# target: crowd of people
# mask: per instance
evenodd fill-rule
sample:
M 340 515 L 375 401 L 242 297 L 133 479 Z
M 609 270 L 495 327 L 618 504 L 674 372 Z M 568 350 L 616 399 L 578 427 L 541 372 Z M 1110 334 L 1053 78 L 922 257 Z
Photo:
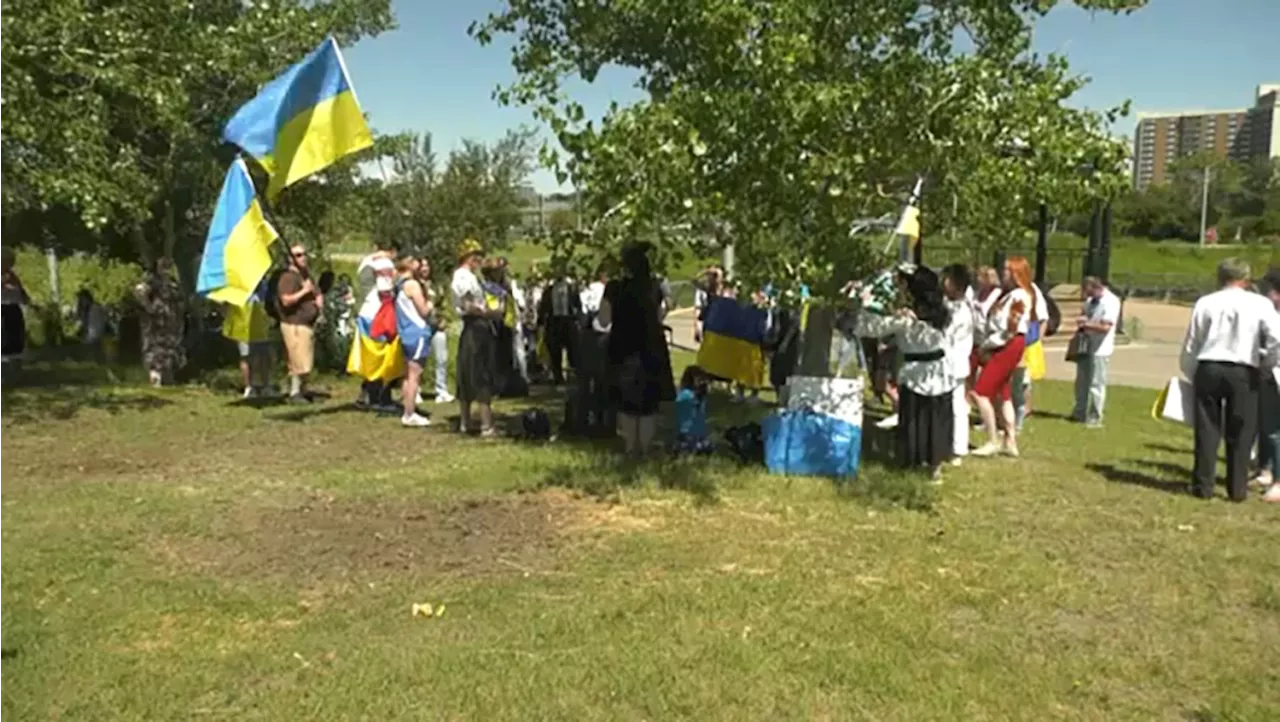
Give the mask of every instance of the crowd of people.
M 356 282 L 340 291 L 356 307 L 347 370 L 362 380 L 357 406 L 376 411 L 397 411 L 404 427 L 430 426 L 430 414 L 424 411 L 423 386 L 433 387 L 435 404 L 459 403 L 460 431 L 486 437 L 495 435 L 492 400 L 527 395 L 532 378 L 541 375 L 567 396 L 567 423 L 580 416 L 578 430 L 587 433 L 617 426 L 630 453 L 638 453 L 653 442 L 658 404 L 675 397 L 663 321 L 669 302 L 666 285 L 651 272 L 646 246 L 629 247 L 616 263 L 602 265 L 594 279 L 583 285 L 559 270 L 522 288 L 503 257 L 488 257 L 480 243 L 468 239 L 459 246 L 447 289 L 435 287 L 430 259 L 414 249 L 379 248 L 359 262 Z M 278 319 L 289 379 L 288 402 L 309 404 L 307 381 L 314 368 L 315 325 L 327 303 L 322 287 L 311 279 L 306 248 L 296 243 L 290 247 L 288 268 L 263 282 L 244 307 L 228 307 L 222 333 L 238 344 L 245 397 L 267 393 L 271 353 L 267 340 L 270 317 Z M 459 328 L 452 358 L 447 337 L 455 322 Z M 566 359 L 574 374 L 574 386 L 567 386 Z M 449 370 L 453 368 L 456 394 L 449 391 Z M 434 377 L 425 384 L 427 366 L 434 365 Z
M 884 429 L 896 429 L 898 457 L 903 466 L 926 465 L 937 480 L 945 462 L 959 464 L 962 457 L 1019 456 L 1018 434 L 1026 417 L 1030 399 L 1029 346 L 1051 331 L 1050 301 L 1031 281 L 1030 266 L 1024 257 L 1010 257 L 999 271 L 983 266 L 973 274 L 962 264 L 949 265 L 939 272 L 905 263 L 897 269 L 895 282 L 907 301 L 895 310 L 860 309 L 852 331 L 867 348 L 874 388 L 892 401 L 895 411 L 878 425 Z M 970 449 L 971 410 L 976 410 L 984 434 L 983 443 Z M 1114 326 L 1099 318 L 1093 328 L 1081 317 L 1079 327 L 1108 338 L 1114 335 Z M 1101 404 L 1086 421 L 1101 424 Z M 1084 287 L 1100 285 L 1098 279 L 1086 278 Z
M 459 403 L 460 431 L 494 436 L 493 399 L 525 395 L 538 375 L 565 393 L 565 429 L 586 435 L 622 436 L 627 453 L 638 454 L 653 446 L 660 403 L 676 400 L 676 449 L 703 454 L 711 448 L 706 421 L 707 388 L 717 380 L 692 366 L 674 389 L 664 318 L 671 303 L 668 285 L 651 271 L 645 245 L 631 246 L 582 284 L 562 269 L 529 279 L 526 289 L 514 278 L 504 257 L 488 258 L 481 244 L 469 239 L 459 246 L 447 289 L 434 285 L 431 260 L 413 249 L 379 248 L 359 262 L 356 284 L 340 283 L 336 306 L 358 308 L 354 316 L 336 310 L 351 346 L 346 370 L 362 379 L 359 408 L 398 413 L 404 427 L 430 426 L 422 392 L 433 393 L 435 404 Z M 1056 304 L 1032 282 L 1028 259 L 1011 256 L 1000 268 L 951 265 L 936 271 L 903 263 L 881 278 L 887 298 L 873 301 L 875 289 L 855 282 L 845 287 L 852 301 L 837 322 L 839 369 L 861 355 L 875 393 L 892 404 L 892 412 L 877 425 L 894 432 L 900 464 L 928 468 L 935 479 L 965 457 L 1019 456 L 1018 435 L 1031 409 L 1031 390 L 1043 338 L 1055 334 L 1060 321 Z M 1264 500 L 1280 502 L 1280 270 L 1272 268 L 1256 291 L 1248 264 L 1230 258 L 1218 267 L 1219 290 L 1197 301 L 1182 351 L 1180 367 L 1192 390 L 1195 463 L 1191 493 L 1212 497 L 1219 444 L 1225 443 L 1229 498 L 1243 501 L 1251 481 L 1264 489 Z M 288 372 L 288 402 L 310 404 L 308 381 L 315 369 L 316 326 L 326 309 L 326 284 L 313 279 L 305 246 L 291 245 L 286 268 L 263 281 L 244 307 L 227 306 L 221 333 L 237 344 L 245 397 L 268 394 L 273 366 L 271 320 L 277 321 Z M 1104 424 L 1109 367 L 1120 322 L 1122 300 L 1099 277 L 1085 277 L 1080 286 L 1081 308 L 1065 352 L 1076 367 L 1072 420 L 1095 430 Z M 133 291 L 143 316 L 143 359 L 153 384 L 169 383 L 183 360 L 181 291 L 162 259 Z M 797 336 L 777 295 L 768 285 L 743 300 L 769 310 L 770 383 L 782 389 L 796 360 L 784 339 Z M 27 294 L 6 256 L 3 297 L 5 354 L 21 353 L 25 333 L 21 312 Z M 712 297 L 738 298 L 740 290 L 727 281 L 723 267 L 711 266 L 695 281 L 694 341 L 701 341 L 703 311 Z M 79 292 L 75 308 L 83 333 L 101 341 L 107 325 L 106 313 L 87 290 Z M 758 403 L 758 390 L 734 384 L 733 401 Z M 456 322 L 458 341 L 452 357 L 448 335 Z M 981 429 L 980 443 L 970 443 L 973 428 Z M 448 387 L 452 367 L 457 395 Z

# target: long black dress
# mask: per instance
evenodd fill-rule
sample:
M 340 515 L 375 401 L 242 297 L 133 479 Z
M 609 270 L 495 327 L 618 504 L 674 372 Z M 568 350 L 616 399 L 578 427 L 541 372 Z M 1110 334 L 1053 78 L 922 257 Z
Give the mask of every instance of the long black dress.
M 605 299 L 610 303 L 612 324 L 608 345 L 608 355 L 613 403 L 621 413 L 637 416 L 647 416 L 656 413 L 662 401 L 674 400 L 675 392 L 671 362 L 659 313 L 662 297 L 661 287 L 655 279 L 626 279 L 610 282 L 605 291 Z

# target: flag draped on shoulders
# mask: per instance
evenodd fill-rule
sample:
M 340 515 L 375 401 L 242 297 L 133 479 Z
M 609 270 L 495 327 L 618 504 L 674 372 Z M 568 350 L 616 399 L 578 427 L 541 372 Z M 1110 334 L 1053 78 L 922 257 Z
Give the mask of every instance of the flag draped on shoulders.
M 302 60 L 263 87 L 257 96 L 241 107 L 226 125 L 223 132 L 223 139 L 235 144 L 254 157 L 271 176 L 266 195 L 274 200 L 284 188 L 325 168 L 344 156 L 371 146 L 373 137 L 360 108 L 337 42 L 329 37 Z
M 279 235 L 265 218 L 247 168 L 242 160 L 236 160 L 228 171 L 213 214 L 197 279 L 196 290 L 212 300 L 228 303 L 238 307 L 245 305 L 271 266 L 270 245 Z
M 767 321 L 767 312 L 753 306 L 739 304 L 735 299 L 714 297 L 709 299 L 703 311 L 703 335 L 697 358 L 698 365 L 711 375 L 739 383 L 750 388 L 758 388 L 764 383 L 764 360 L 761 345 L 764 339 Z
M 373 287 L 367 293 L 356 318 L 356 331 L 348 359 L 347 372 L 368 381 L 389 382 L 404 376 L 406 372 L 406 362 L 400 339 L 396 335 L 396 327 L 394 318 L 395 268 L 394 262 L 385 257 L 370 257 L 361 262 L 360 271 L 368 270 L 373 275 Z M 384 321 L 389 312 L 391 319 L 389 326 Z

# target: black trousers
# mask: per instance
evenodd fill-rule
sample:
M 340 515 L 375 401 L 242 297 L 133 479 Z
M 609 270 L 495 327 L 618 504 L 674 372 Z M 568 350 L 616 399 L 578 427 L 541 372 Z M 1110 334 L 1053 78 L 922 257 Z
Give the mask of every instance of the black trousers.
M 576 345 L 577 327 L 576 320 L 569 316 L 557 317 L 553 316 L 547 320 L 546 342 L 550 360 L 551 371 L 554 383 L 561 386 L 564 382 L 563 356 L 567 353 L 571 367 L 577 369 Z
M 1261 387 L 1259 370 L 1254 367 L 1230 363 L 1206 361 L 1198 363 L 1193 382 L 1195 401 L 1195 442 L 1194 491 L 1199 497 L 1212 497 L 1216 480 L 1217 452 L 1220 441 L 1225 441 L 1228 491 L 1233 502 L 1247 499 L 1247 474 L 1251 449 L 1258 430 L 1259 395 Z
M 583 405 L 593 433 L 599 432 L 603 435 L 613 435 L 616 424 L 616 417 L 611 401 L 608 374 L 608 335 L 599 333 L 588 327 L 581 332 L 577 349 L 578 365 L 575 369 L 580 401 Z

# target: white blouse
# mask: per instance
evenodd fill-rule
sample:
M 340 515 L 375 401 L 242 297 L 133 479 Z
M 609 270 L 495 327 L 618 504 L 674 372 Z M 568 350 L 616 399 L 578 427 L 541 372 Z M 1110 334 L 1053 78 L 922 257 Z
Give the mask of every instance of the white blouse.
M 484 291 L 477 277 L 467 266 L 459 266 L 452 275 L 450 287 L 455 310 L 460 317 L 465 316 L 469 305 L 473 303 L 484 304 Z
M 884 316 L 864 311 L 859 313 L 857 335 L 864 337 L 877 337 L 894 336 L 897 349 L 903 357 L 903 362 L 898 374 L 898 382 L 917 394 L 925 396 L 939 396 L 950 393 L 963 382 L 964 376 L 957 377 L 953 372 L 953 366 L 948 357 L 952 336 L 956 331 L 956 319 L 945 329 L 941 330 L 918 320 L 896 316 Z M 916 355 L 927 355 L 935 357 L 927 360 L 915 360 L 910 357 Z
M 981 344 L 984 349 L 994 349 L 1003 347 L 1017 335 L 1024 335 L 1028 333 L 1033 303 L 1032 296 L 1022 288 L 1016 288 L 1003 294 L 990 311 L 986 320 L 985 335 Z

